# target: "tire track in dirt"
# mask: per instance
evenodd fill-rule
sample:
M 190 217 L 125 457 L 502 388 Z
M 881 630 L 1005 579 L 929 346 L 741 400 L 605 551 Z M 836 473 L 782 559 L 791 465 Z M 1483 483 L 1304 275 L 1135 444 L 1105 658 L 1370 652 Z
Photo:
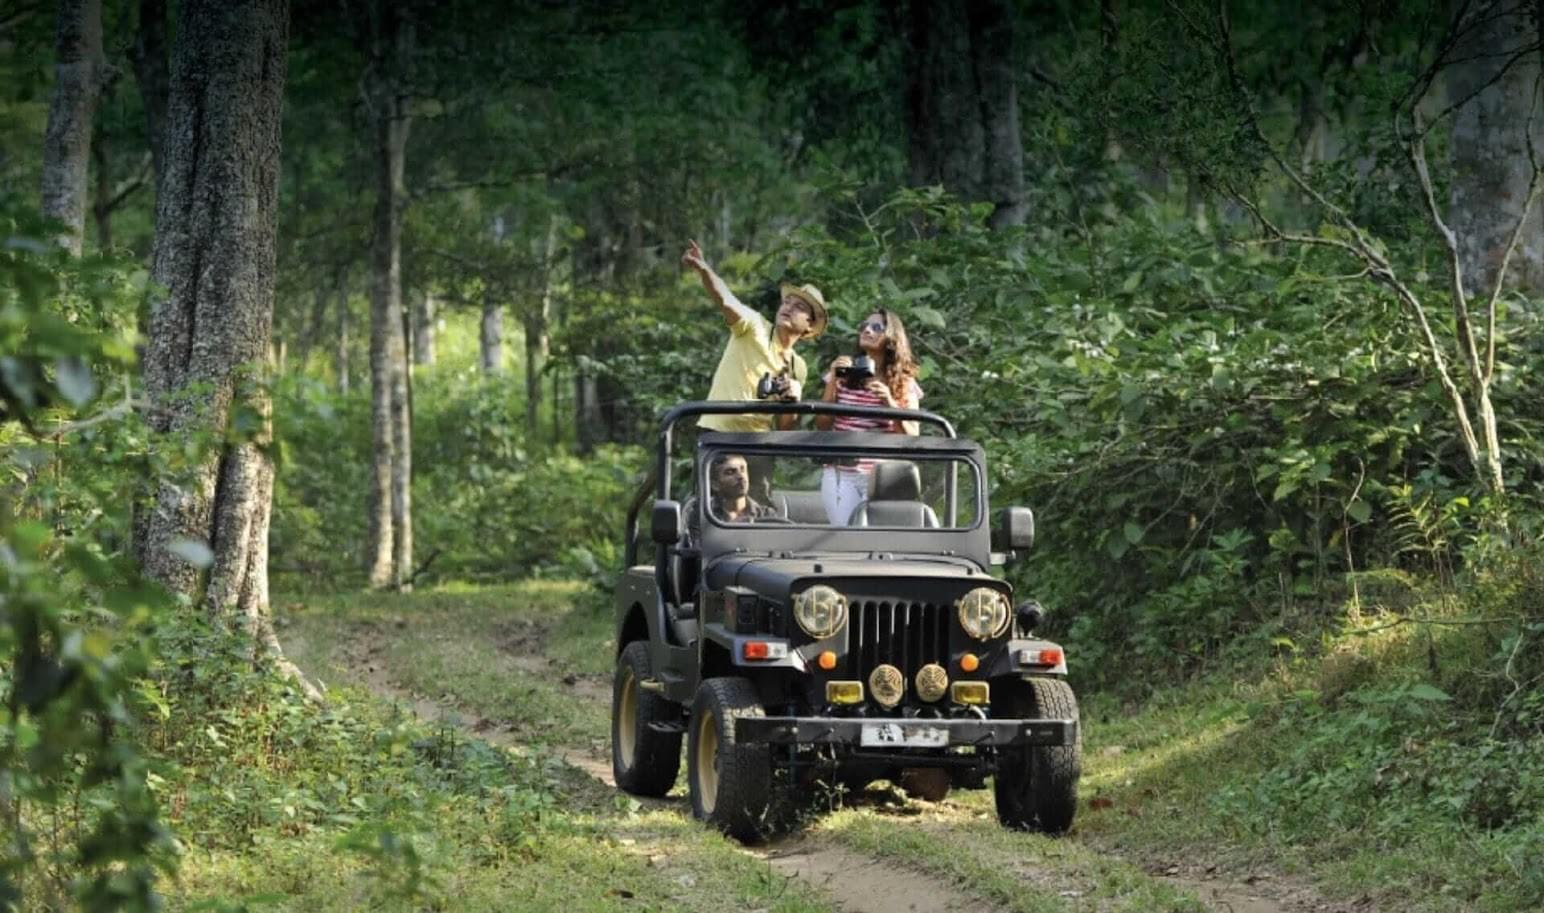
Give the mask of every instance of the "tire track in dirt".
M 816 888 L 844 913 L 995 913 L 1002 908 L 941 877 L 916 871 L 895 861 L 859 852 L 829 839 L 797 832 L 759 846 L 741 847 L 741 851 L 766 863 L 772 871 Z M 410 710 L 422 720 L 455 728 L 507 750 L 525 751 L 514 730 L 498 721 L 411 693 L 397 684 L 387 666 L 386 632 L 374 625 L 354 626 L 340 651 L 348 667 L 357 672 L 370 692 Z M 1261 881 L 1254 888 L 1224 880 L 1192 876 L 1175 865 L 1152 876 L 1194 893 L 1207 909 L 1224 913 L 1377 913 L 1369 904 L 1342 905 L 1325 903 L 1310 889 Z M 546 632 L 540 625 L 513 625 L 504 631 L 498 643 L 511 667 L 528 675 L 551 676 L 554 663 L 541 651 Z M 590 746 L 553 746 L 553 756 L 609 788 L 616 789 L 609 756 Z M 564 680 L 580 699 L 610 705 L 610 687 L 593 676 L 567 676 Z M 643 807 L 672 809 L 688 815 L 683 796 L 658 799 L 635 798 Z M 1089 897 L 1089 906 L 1076 909 L 1098 909 L 1098 902 Z M 1031 878 L 1024 878 L 1026 890 L 1036 890 Z M 1076 892 L 1061 894 L 1076 903 Z
M 739 847 L 740 851 L 767 864 L 774 873 L 812 885 L 844 913 L 996 913 L 1000 908 L 929 875 L 918 873 L 889 861 L 854 851 L 828 840 L 799 835 L 781 838 L 760 846 Z M 387 666 L 386 632 L 374 625 L 354 626 L 339 650 L 343 662 L 359 676 L 365 688 L 378 697 L 404 708 L 425 722 L 453 727 L 507 750 L 525 750 L 512 729 L 493 720 L 425 698 L 399 686 Z M 603 757 L 591 747 L 555 747 L 552 755 L 611 789 L 616 790 L 609 754 Z M 500 640 L 514 667 L 530 674 L 547 675 L 552 669 L 539 650 L 539 630 Z M 656 799 L 632 797 L 648 808 L 665 808 L 688 814 L 683 796 Z M 597 689 L 594 682 L 577 691 L 588 699 L 610 701 L 609 685 Z M 293 644 L 300 635 L 292 631 L 286 636 Z

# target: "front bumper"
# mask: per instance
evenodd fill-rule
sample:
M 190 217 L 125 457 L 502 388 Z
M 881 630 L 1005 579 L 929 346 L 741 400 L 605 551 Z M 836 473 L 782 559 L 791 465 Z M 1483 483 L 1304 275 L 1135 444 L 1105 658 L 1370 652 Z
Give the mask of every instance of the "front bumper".
M 763 743 L 781 745 L 843 745 L 855 747 L 873 747 L 873 727 L 885 727 L 892 733 L 898 725 L 902 734 L 925 735 L 922 730 L 945 730 L 947 746 L 1063 746 L 1075 743 L 1078 724 L 1076 720 L 1026 719 L 952 719 L 948 720 L 924 719 L 801 717 L 743 717 L 735 720 L 735 741 L 742 743 Z M 865 726 L 869 727 L 870 739 L 865 743 Z

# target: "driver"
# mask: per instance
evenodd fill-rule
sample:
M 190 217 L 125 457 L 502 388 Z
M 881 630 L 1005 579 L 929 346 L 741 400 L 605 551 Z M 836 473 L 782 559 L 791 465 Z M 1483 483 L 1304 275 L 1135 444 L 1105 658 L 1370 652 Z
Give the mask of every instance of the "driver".
M 738 454 L 721 454 L 714 459 L 710 467 L 710 496 L 709 510 L 720 522 L 743 523 L 770 516 L 777 516 L 777 511 L 750 497 L 750 475 L 746 458 Z M 700 541 L 698 513 L 693 509 L 687 517 L 692 541 Z

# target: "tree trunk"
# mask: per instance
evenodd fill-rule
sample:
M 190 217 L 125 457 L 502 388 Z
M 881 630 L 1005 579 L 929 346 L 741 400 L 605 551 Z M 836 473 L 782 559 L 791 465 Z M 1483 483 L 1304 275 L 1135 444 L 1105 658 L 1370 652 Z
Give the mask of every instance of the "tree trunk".
M 910 5 L 907 94 L 909 175 L 913 186 L 940 185 L 968 200 L 976 199 L 981 189 L 984 141 L 972 62 L 969 28 L 965 6 L 945 0 L 914 0 Z
M 396 427 L 393 395 L 406 359 L 402 325 L 400 243 L 403 212 L 405 152 L 409 123 L 394 92 L 377 94 L 376 130 L 377 190 L 372 261 L 370 363 L 372 403 L 372 443 L 373 465 L 366 558 L 367 577 L 370 587 L 384 587 L 394 583 L 394 530 L 397 525 L 394 497 L 397 455 L 395 448 L 401 436 Z
M 501 305 L 492 290 L 484 290 L 483 295 L 479 340 L 480 344 L 480 364 L 484 374 L 490 376 L 502 374 L 502 359 L 503 311 Z
M 994 205 L 988 224 L 995 229 L 1026 224 L 1029 210 L 1025 195 L 1023 171 L 1023 144 L 1020 125 L 1017 86 L 1018 63 L 1016 33 L 1012 7 L 1004 0 L 970 3 L 971 51 L 979 94 L 979 108 L 984 134 L 984 149 L 982 197 Z
M 576 448 L 580 454 L 589 454 L 601 440 L 603 422 L 599 407 L 597 382 L 594 377 L 584 367 L 578 367 L 574 371 Z
M 326 312 L 331 290 L 324 286 L 318 286 L 314 291 L 310 314 L 306 324 L 298 339 L 296 355 L 299 368 L 304 372 L 310 359 L 310 354 L 322 337 L 326 318 Z
M 431 294 L 424 292 L 415 296 L 414 300 L 411 345 L 414 365 L 431 365 L 435 363 L 435 346 L 436 302 Z
M 1023 224 L 1029 214 L 1023 186 L 1023 155 L 1017 103 L 1017 51 L 1012 5 L 1005 0 L 981 0 L 970 5 L 943 0 L 912 0 L 907 13 L 906 98 L 909 182 L 914 186 L 940 185 L 967 202 L 987 201 L 995 206 L 989 221 L 994 228 Z
M 94 140 L 91 153 L 96 165 L 94 201 L 92 207 L 96 230 L 96 242 L 98 250 L 109 250 L 112 246 L 112 228 L 113 194 L 112 171 L 107 139 L 104 135 L 97 135 Z
M 528 439 L 533 443 L 539 439 L 539 411 L 541 396 L 541 378 L 550 350 L 548 328 L 550 323 L 555 264 L 557 221 L 555 216 L 550 218 L 543 255 L 543 289 L 537 305 L 526 317 L 524 325 L 526 360 L 525 366 L 526 386 L 526 419 Z
M 158 192 L 162 182 L 164 151 L 163 137 L 169 87 L 166 29 L 166 0 L 139 0 L 139 23 L 131 58 L 143 105 L 155 185 Z
M 257 649 L 298 677 L 298 672 L 284 661 L 271 626 L 266 573 L 269 523 L 274 469 L 268 454 L 272 423 L 263 367 L 272 332 L 281 108 L 286 68 L 288 9 L 285 0 L 185 0 L 180 9 L 179 40 L 168 110 L 168 153 L 163 190 L 158 200 L 151 277 L 151 295 L 145 378 L 149 426 L 171 446 L 179 448 L 192 436 L 207 435 L 212 445 L 184 471 L 154 480 L 153 507 L 135 547 L 146 576 L 199 606 L 213 625 L 225 629 L 240 628 L 252 636 Z
M 399 591 L 411 590 L 413 550 L 411 498 L 412 458 L 411 433 L 411 369 L 405 345 L 399 351 L 392 377 L 391 396 L 392 451 L 391 480 L 392 564 L 392 586 Z M 402 313 L 398 336 L 405 344 L 407 332 L 407 315 Z
M 346 282 L 340 280 L 337 291 L 338 327 L 335 352 L 335 361 L 339 394 L 346 397 L 350 391 L 350 371 L 349 348 L 350 320 L 348 292 Z
M 76 257 L 82 250 L 93 121 L 105 65 L 102 47 L 101 0 L 60 0 L 56 36 L 56 76 L 44 141 L 42 177 L 42 214 L 65 224 L 68 233 L 57 240 Z
M 399 558 L 411 555 L 410 502 L 404 479 L 410 477 L 410 434 L 407 424 L 406 376 L 408 369 L 401 275 L 401 238 L 405 204 L 405 153 L 411 122 L 407 79 L 414 51 L 412 27 L 407 6 L 388 0 L 375 0 L 361 7 L 360 34 L 368 41 L 372 56 L 366 72 L 366 93 L 374 130 L 377 192 L 372 243 L 370 366 L 372 410 L 372 479 L 368 494 L 368 523 L 365 560 L 368 585 L 374 589 L 399 584 L 408 572 L 399 566 Z
M 1455 62 L 1447 68 L 1448 97 L 1457 102 L 1474 95 L 1454 113 L 1451 150 L 1450 223 L 1458 238 L 1466 291 L 1487 298 L 1497 279 L 1497 271 L 1524 204 L 1530 177 L 1528 125 L 1532 111 L 1533 138 L 1539 160 L 1544 164 L 1544 105 L 1533 111 L 1540 66 L 1539 52 L 1527 49 L 1539 40 L 1539 29 L 1522 6 L 1508 7 L 1498 1 L 1481 5 L 1471 18 L 1476 24 L 1465 32 L 1450 55 Z M 1511 262 L 1510 274 L 1516 287 L 1531 293 L 1544 289 L 1544 216 L 1536 206 Z

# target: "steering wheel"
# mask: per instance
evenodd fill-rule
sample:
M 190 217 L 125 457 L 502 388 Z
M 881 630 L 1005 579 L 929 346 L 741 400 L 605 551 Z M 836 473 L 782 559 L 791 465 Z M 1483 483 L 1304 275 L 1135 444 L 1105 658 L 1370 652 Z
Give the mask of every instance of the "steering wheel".
M 759 524 L 794 525 L 794 521 L 787 517 L 773 514 L 760 517 L 754 519 L 752 523 Z

